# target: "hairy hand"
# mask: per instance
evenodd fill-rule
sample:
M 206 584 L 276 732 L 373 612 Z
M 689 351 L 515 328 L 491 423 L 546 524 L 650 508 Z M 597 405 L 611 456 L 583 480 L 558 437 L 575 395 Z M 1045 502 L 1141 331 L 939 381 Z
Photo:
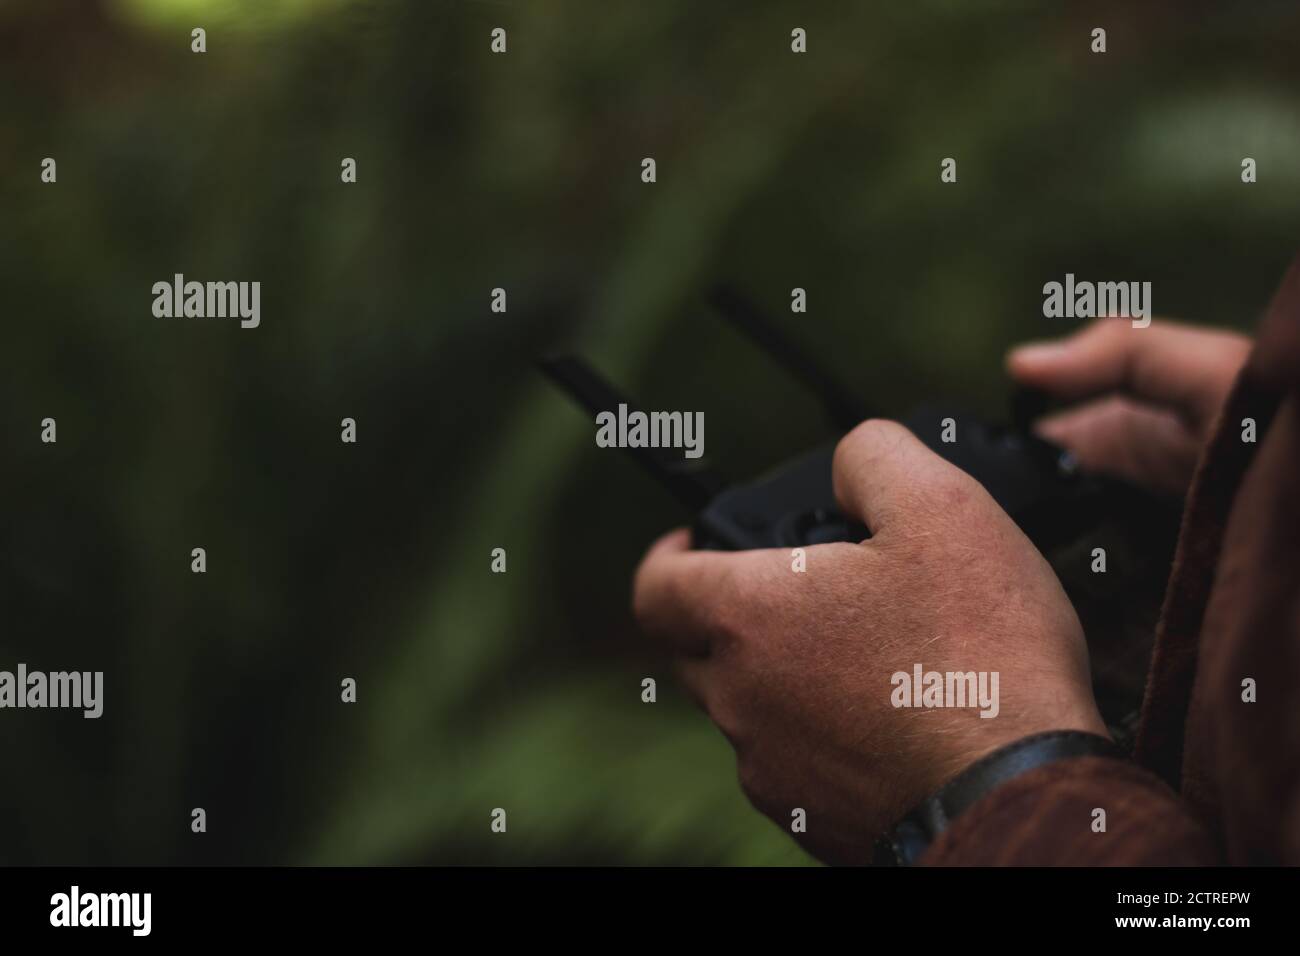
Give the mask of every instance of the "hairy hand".
M 741 785 L 753 803 L 786 830 L 796 809 L 805 810 L 807 832 L 794 834 L 812 853 L 832 863 L 869 860 L 873 839 L 909 809 L 980 756 L 1028 734 L 1060 728 L 1106 733 L 1092 696 L 1084 638 L 1076 614 L 1044 559 L 978 482 L 933 453 L 900 424 L 869 420 L 842 440 L 834 458 L 834 486 L 841 507 L 873 531 L 866 542 L 825 544 L 805 548 L 806 571 L 798 572 L 792 551 L 779 549 L 729 553 L 690 551 L 686 532 L 672 533 L 651 548 L 636 576 L 634 606 L 644 630 L 673 650 L 682 680 L 736 750 Z M 925 671 L 998 673 L 997 716 L 981 717 L 978 707 L 899 707 L 893 674 L 912 675 L 917 664 Z
M 1008 369 L 1015 379 L 1069 400 L 1088 399 L 1083 405 L 1042 419 L 1035 428 L 1042 436 L 1071 450 L 1086 469 L 1118 476 L 1153 489 L 1184 494 L 1216 416 L 1251 348 L 1250 339 L 1238 333 L 1159 322 L 1137 329 L 1126 319 L 1100 319 L 1065 340 L 1020 346 L 1008 355 Z

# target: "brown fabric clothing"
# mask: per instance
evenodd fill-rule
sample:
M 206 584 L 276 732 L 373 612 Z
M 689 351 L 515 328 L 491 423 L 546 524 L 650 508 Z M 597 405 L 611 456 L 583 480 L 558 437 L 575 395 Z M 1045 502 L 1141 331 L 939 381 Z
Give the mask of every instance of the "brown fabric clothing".
M 927 865 L 1163 865 L 1300 863 L 1300 642 L 1300 258 L 1296 256 L 1260 325 L 1254 349 L 1221 414 L 1192 481 L 1150 665 L 1134 762 L 1084 757 L 1038 768 L 995 789 L 954 821 L 921 859 Z M 1244 418 L 1256 421 L 1256 442 L 1243 441 Z M 1094 810 L 1106 810 L 1106 832 L 1093 832 Z M 1255 681 L 1256 702 L 1243 701 L 1245 680 Z

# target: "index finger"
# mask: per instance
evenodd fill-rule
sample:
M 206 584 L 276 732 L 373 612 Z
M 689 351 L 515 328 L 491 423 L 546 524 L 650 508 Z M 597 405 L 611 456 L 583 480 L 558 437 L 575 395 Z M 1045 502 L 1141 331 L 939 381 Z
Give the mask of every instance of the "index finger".
M 1232 380 L 1249 351 L 1249 339 L 1237 333 L 1159 322 L 1143 328 L 1123 319 L 1102 318 L 1062 341 L 1028 344 L 1012 351 L 1007 358 L 1008 369 L 1018 381 L 1045 389 L 1066 399 L 1079 399 L 1115 391 L 1171 409 L 1198 423 L 1214 415 L 1218 408 L 1207 406 Z M 1206 389 L 1207 379 L 1213 379 L 1215 387 Z
M 733 565 L 738 555 L 724 552 L 690 550 L 690 532 L 686 529 L 677 529 L 655 542 L 647 552 L 635 574 L 633 590 L 633 608 L 638 621 L 651 636 L 663 640 L 679 653 L 695 656 L 707 656 L 710 650 L 715 610 L 727 599 L 733 585 Z

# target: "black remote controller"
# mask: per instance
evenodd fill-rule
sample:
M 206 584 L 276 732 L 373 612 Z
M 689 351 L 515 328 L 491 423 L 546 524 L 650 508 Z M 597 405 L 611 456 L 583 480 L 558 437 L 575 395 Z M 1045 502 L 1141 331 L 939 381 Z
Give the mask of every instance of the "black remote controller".
M 1040 548 L 1047 548 L 1071 533 L 1092 509 L 1079 507 L 1097 491 L 1090 479 L 1079 474 L 1071 455 L 1033 436 L 987 424 L 954 411 L 933 406 L 919 409 L 902 422 L 935 452 L 976 479 Z M 713 497 L 699 513 L 694 525 L 695 547 L 722 550 L 802 546 L 834 541 L 860 541 L 870 536 L 870 530 L 844 516 L 839 510 L 833 495 L 831 472 L 834 444 L 828 444 L 805 454 L 750 483 L 730 487 Z M 941 438 L 944 419 L 952 419 L 961 439 L 945 443 Z
M 975 478 L 1044 553 L 1119 509 L 1144 507 L 1143 494 L 1117 482 L 1081 473 L 1070 453 L 1031 434 L 1027 427 L 1032 396 L 1021 396 L 1017 425 L 1009 426 L 985 423 L 956 409 L 933 404 L 917 410 L 902 420 L 928 447 Z M 627 448 L 626 451 L 694 513 L 693 544 L 700 549 L 731 550 L 804 546 L 835 541 L 861 541 L 871 536 L 868 529 L 839 512 L 832 489 L 833 443 L 819 447 L 748 483 L 728 484 L 703 462 L 687 460 L 665 449 Z M 718 288 L 710 299 L 723 316 L 818 394 L 833 422 L 844 432 L 870 416 L 850 393 L 836 385 L 797 345 L 786 338 L 747 298 L 727 288 Z M 542 361 L 541 368 L 593 415 L 631 403 L 580 358 L 565 356 Z M 942 440 L 946 420 L 951 418 L 956 441 Z

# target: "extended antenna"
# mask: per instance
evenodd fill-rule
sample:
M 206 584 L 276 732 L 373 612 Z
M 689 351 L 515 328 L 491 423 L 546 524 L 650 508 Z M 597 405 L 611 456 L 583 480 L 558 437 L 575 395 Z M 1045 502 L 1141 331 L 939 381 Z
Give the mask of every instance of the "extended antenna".
M 728 321 L 817 396 L 830 420 L 840 429 L 847 431 L 872 415 L 857 397 L 839 385 L 813 357 L 785 335 L 762 311 L 754 302 L 729 285 L 719 285 L 710 292 L 709 301 Z
M 685 459 L 680 450 L 644 447 L 639 448 L 627 447 L 623 450 L 631 455 L 643 469 L 674 495 L 681 503 L 693 512 L 703 509 L 725 486 L 719 475 L 700 459 Z M 580 405 L 593 415 L 608 411 L 616 413 L 620 404 L 636 408 L 593 368 L 580 357 L 563 355 L 542 359 L 538 367 Z

